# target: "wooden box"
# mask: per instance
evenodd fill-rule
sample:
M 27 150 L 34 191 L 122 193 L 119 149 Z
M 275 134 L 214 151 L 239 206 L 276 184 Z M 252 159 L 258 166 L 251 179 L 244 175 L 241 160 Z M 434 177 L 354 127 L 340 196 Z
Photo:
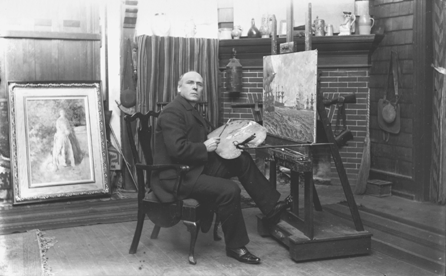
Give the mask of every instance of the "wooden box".
M 376 179 L 372 179 L 367 181 L 366 194 L 373 195 L 373 196 L 382 197 L 391 196 L 391 189 L 392 183 L 393 182 Z

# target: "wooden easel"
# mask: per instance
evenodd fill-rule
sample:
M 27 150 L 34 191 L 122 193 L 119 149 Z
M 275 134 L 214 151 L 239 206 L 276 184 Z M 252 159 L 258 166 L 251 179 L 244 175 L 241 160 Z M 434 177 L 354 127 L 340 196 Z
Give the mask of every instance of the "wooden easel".
M 291 258 L 295 261 L 302 261 L 369 254 L 371 250 L 371 234 L 364 229 L 338 148 L 323 102 L 323 97 L 318 84 L 317 101 L 317 111 L 329 144 L 330 149 L 352 217 L 353 225 L 348 225 L 341 222 L 339 218 L 322 211 L 322 207 L 313 182 L 313 164 L 311 158 L 311 146 L 306 155 L 296 154 L 288 149 L 275 148 L 269 150 L 270 160 L 270 182 L 276 186 L 276 166 L 280 165 L 291 170 L 290 193 L 294 199 L 291 209 L 283 214 L 279 223 L 275 225 L 270 225 L 263 219 L 263 215 L 258 215 L 257 226 L 258 231 L 261 236 L 272 236 L 289 248 Z M 308 11 L 306 15 L 306 33 L 305 38 L 306 50 L 311 50 L 311 35 L 309 31 L 311 24 L 311 4 L 309 4 Z M 304 198 L 303 209 L 300 209 L 299 200 L 299 176 L 303 174 L 304 184 Z M 292 0 L 288 12 L 292 20 Z M 259 103 L 255 103 L 251 108 L 259 108 Z M 256 118 L 256 111 L 252 112 Z M 313 213 L 313 206 L 316 211 Z
M 277 225 L 268 225 L 264 220 L 262 215 L 258 215 L 257 226 L 258 231 L 261 236 L 272 236 L 289 248 L 291 258 L 296 261 L 300 261 L 369 254 L 371 249 L 371 234 L 365 231 L 362 223 L 339 151 L 324 105 L 321 93 L 318 93 L 317 110 L 329 143 L 330 149 L 352 217 L 353 225 L 346 225 L 332 214 L 323 212 L 322 207 L 313 182 L 313 164 L 311 158 L 311 146 L 307 155 L 296 154 L 280 147 L 269 149 L 270 161 L 270 182 L 276 186 L 276 166 L 280 165 L 291 170 L 290 193 L 294 199 L 291 210 L 286 212 L 282 215 L 281 220 Z M 299 204 L 299 176 L 303 175 L 304 182 L 303 209 Z M 320 146 L 315 143 L 314 147 Z

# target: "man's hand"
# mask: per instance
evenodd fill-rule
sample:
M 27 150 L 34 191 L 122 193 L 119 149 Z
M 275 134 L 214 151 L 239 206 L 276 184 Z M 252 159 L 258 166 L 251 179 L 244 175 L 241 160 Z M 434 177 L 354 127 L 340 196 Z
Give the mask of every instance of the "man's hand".
M 207 152 L 212 152 L 216 150 L 220 142 L 220 137 L 212 137 L 204 142 L 205 147 L 206 145 Z

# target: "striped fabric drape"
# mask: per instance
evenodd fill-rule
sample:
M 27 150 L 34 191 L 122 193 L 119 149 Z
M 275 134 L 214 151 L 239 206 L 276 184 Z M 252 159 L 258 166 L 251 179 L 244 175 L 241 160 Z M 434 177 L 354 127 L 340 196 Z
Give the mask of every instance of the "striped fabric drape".
M 204 87 L 202 100 L 208 103 L 208 118 L 213 125 L 217 127 L 218 118 L 218 39 L 192 38 L 147 36 L 144 35 L 137 37 L 138 51 L 137 74 L 137 82 L 136 111 L 146 112 L 157 109 L 156 102 L 170 102 L 176 96 L 179 77 L 186 72 L 193 70 L 201 74 L 204 80 Z

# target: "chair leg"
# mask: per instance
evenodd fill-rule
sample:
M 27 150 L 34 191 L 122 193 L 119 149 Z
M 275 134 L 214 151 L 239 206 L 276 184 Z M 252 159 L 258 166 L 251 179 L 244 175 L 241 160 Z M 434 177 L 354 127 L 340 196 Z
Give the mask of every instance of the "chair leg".
M 220 219 L 218 214 L 216 214 L 216 218 L 215 218 L 213 234 L 214 241 L 219 241 L 223 238 L 221 238 L 218 233 L 218 228 L 220 223 Z
M 129 252 L 129 254 L 135 254 L 137 250 L 138 245 L 140 240 L 141 235 L 143 226 L 144 224 L 145 214 L 143 211 L 139 210 L 138 211 L 137 220 L 137 224 L 134 235 L 133 239 Z
M 190 232 L 191 238 L 190 242 L 189 255 L 188 260 L 189 258 L 189 263 L 194 265 L 197 263 L 195 258 L 194 251 L 197 238 L 199 230 L 198 232 L 199 225 L 197 223 L 189 221 L 183 221 L 183 222 L 186 226 L 189 232 Z
M 157 239 L 161 227 L 156 225 L 155 225 L 150 238 L 153 239 Z

